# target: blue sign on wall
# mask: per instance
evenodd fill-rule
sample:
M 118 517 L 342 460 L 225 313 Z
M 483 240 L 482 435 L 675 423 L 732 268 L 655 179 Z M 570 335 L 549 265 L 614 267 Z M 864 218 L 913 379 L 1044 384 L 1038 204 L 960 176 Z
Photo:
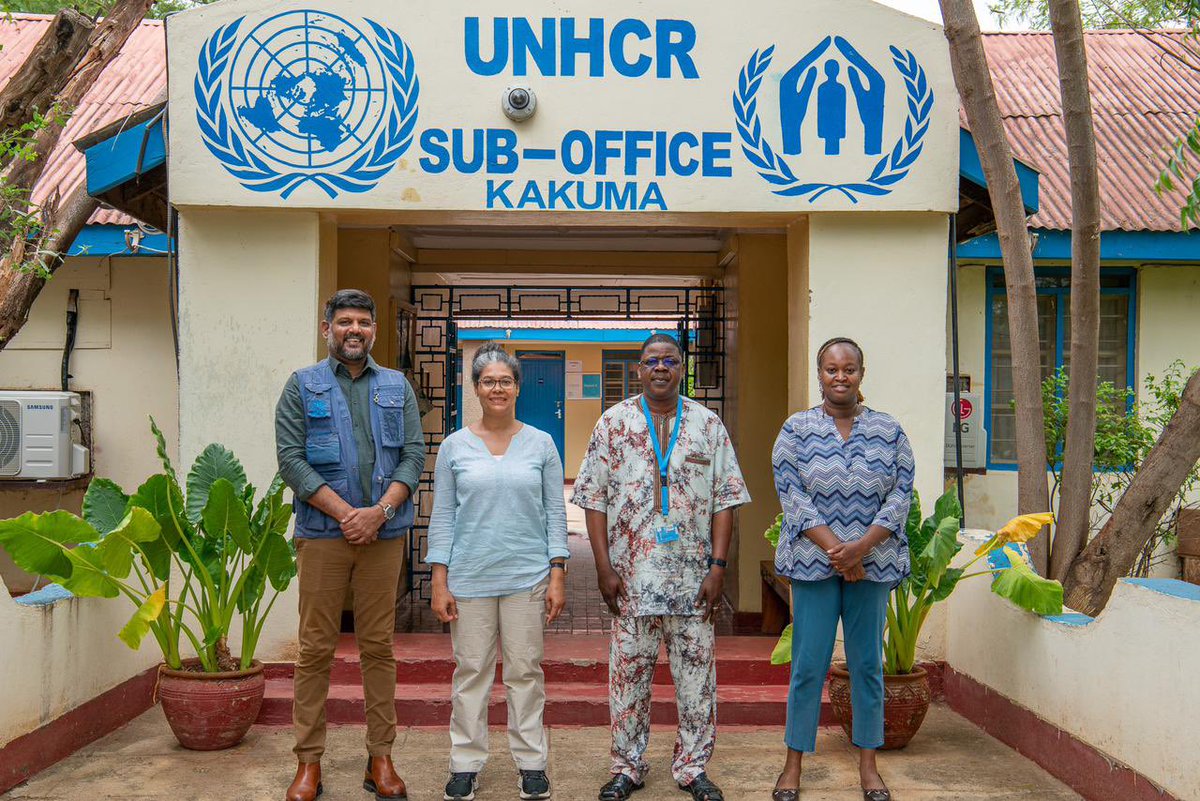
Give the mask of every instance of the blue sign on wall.
M 586 400 L 598 400 L 602 398 L 601 378 L 601 374 L 582 374 L 582 398 Z

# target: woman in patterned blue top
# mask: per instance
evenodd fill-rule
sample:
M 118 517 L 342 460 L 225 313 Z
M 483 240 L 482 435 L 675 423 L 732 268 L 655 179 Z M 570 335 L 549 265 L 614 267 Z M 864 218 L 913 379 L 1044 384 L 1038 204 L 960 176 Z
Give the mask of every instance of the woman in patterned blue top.
M 896 419 L 865 407 L 859 388 L 865 371 L 862 349 L 850 339 L 834 338 L 818 350 L 817 363 L 823 404 L 791 416 L 784 424 L 773 449 L 774 478 L 783 510 L 783 524 L 776 555 L 776 572 L 791 579 L 793 607 L 792 669 L 786 727 L 787 760 L 772 795 L 773 801 L 796 801 L 804 752 L 814 751 L 824 680 L 831 661 L 839 616 L 843 625 L 853 707 L 853 742 L 860 750 L 860 779 L 865 801 L 888 801 L 890 795 L 876 768 L 875 749 L 883 744 L 882 640 L 889 592 L 910 572 L 905 527 L 913 484 L 914 464 L 910 443 Z

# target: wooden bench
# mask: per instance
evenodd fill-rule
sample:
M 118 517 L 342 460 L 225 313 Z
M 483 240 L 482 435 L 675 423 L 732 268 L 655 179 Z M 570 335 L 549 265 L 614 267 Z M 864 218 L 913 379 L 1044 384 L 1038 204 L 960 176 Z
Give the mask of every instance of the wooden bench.
M 779 634 L 791 621 L 791 587 L 790 580 L 777 576 L 773 560 L 764 560 L 759 563 L 762 580 L 762 616 L 761 631 L 765 634 Z

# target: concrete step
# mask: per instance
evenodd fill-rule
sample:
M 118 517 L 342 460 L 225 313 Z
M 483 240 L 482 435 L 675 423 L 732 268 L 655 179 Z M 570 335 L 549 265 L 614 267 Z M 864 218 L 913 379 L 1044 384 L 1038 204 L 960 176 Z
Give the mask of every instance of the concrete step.
M 724 725 L 784 726 L 786 718 L 787 686 L 778 685 L 756 686 L 718 686 L 718 720 Z M 608 689 L 604 684 L 560 682 L 548 685 L 544 722 L 552 726 L 608 726 L 610 722 Z M 397 686 L 396 703 L 398 721 L 401 726 L 445 726 L 449 724 L 451 709 L 451 685 L 447 683 L 410 683 Z M 361 687 L 343 684 L 331 686 L 326 706 L 327 719 L 330 724 L 365 724 L 364 704 Z M 266 725 L 286 725 L 292 722 L 292 682 L 285 679 L 268 680 L 263 706 L 257 722 Z M 677 711 L 671 687 L 657 686 L 651 697 L 651 722 L 655 724 L 673 724 L 677 722 Z M 489 703 L 488 719 L 491 726 L 506 726 L 507 712 L 503 685 L 493 687 Z M 822 705 L 821 726 L 836 725 L 826 695 Z
M 610 638 L 603 635 L 574 635 L 552 634 L 546 636 L 543 668 L 548 684 L 607 684 Z M 775 642 L 774 637 L 720 637 L 716 640 L 718 685 L 783 686 L 789 682 L 789 667 L 770 665 L 769 656 Z M 393 651 L 397 658 L 397 682 L 405 685 L 450 683 L 455 666 L 449 634 L 397 634 Z M 361 684 L 359 654 L 352 635 L 343 635 L 339 641 L 331 671 L 331 686 Z M 273 663 L 266 666 L 267 680 L 290 680 L 293 674 L 293 663 Z M 653 682 L 659 685 L 672 684 L 665 650 L 660 650 Z M 497 681 L 502 673 L 502 658 L 497 658 Z

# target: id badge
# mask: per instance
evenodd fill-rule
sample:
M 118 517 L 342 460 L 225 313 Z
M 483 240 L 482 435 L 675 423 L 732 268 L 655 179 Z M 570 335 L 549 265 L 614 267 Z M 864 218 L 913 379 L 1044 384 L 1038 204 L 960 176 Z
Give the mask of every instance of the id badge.
M 671 543 L 679 540 L 679 530 L 674 526 L 668 525 L 664 523 L 655 529 L 655 535 L 657 543 L 661 545 Z

